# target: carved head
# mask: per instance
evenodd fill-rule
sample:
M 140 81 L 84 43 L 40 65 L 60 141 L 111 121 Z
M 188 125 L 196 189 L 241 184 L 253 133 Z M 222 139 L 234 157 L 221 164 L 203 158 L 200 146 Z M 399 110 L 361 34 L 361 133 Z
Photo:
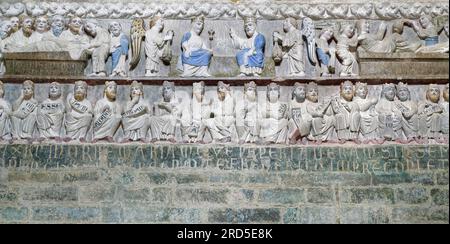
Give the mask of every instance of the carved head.
M 3 98 L 4 96 L 4 85 L 2 81 L 0 79 L 0 98 Z
M 254 81 L 250 81 L 252 82 L 246 83 L 244 85 L 244 90 L 245 96 L 248 100 L 252 101 L 256 101 L 257 97 L 257 86 L 255 82 Z
M 32 99 L 34 96 L 34 82 L 30 80 L 25 80 L 23 83 L 22 91 L 23 93 L 23 98 L 26 100 Z
M 10 20 L 12 26 L 11 33 L 13 33 L 19 30 L 20 26 L 20 21 L 18 17 L 11 17 Z
M 105 82 L 104 95 L 110 101 L 115 101 L 117 92 L 117 84 L 113 81 L 107 81 Z
M 447 21 L 443 28 L 444 32 L 447 37 L 449 37 L 449 22 L 447 19 Z
M 175 95 L 175 86 L 174 82 L 164 81 L 163 84 L 162 91 L 162 95 L 165 102 L 168 102 L 172 100 L 172 99 Z
M 84 28 L 85 32 L 92 37 L 95 37 L 97 34 L 97 29 L 99 25 L 99 23 L 95 20 L 89 20 L 85 22 Z
M 142 83 L 135 80 L 131 83 L 130 88 L 130 98 L 132 99 L 134 97 L 143 97 L 144 94 L 143 87 Z
M 318 85 L 314 82 L 309 82 L 307 86 L 306 98 L 311 102 L 316 103 L 318 102 Z
M 306 86 L 307 85 L 296 82 L 292 91 L 292 99 L 294 99 L 298 102 L 304 102 L 306 98 Z
M 22 30 L 26 36 L 30 36 L 32 34 L 34 25 L 34 19 L 32 17 L 26 16 L 21 16 L 20 19 L 20 25 L 22 28 Z
M 194 98 L 196 98 L 198 102 L 202 101 L 202 99 L 205 93 L 205 83 L 203 81 L 199 82 L 193 83 L 193 94 Z
M 158 31 L 159 32 L 163 31 L 164 27 L 164 19 L 159 16 L 156 16 L 154 17 L 150 20 L 149 25 L 150 29 L 156 28 Z
M 248 17 L 244 18 L 244 30 L 246 34 L 249 38 L 253 36 L 256 31 L 257 23 L 256 18 L 252 17 Z
M 354 86 L 352 82 L 347 80 L 347 81 L 342 82 L 340 86 L 340 93 L 341 97 L 345 99 L 347 101 L 352 101 L 355 91 L 355 90 Z
M 397 96 L 400 101 L 404 102 L 410 100 L 410 92 L 408 88 L 408 85 L 404 83 L 401 82 L 397 84 Z
M 357 82 L 356 81 L 355 88 L 355 95 L 360 98 L 365 99 L 367 97 L 368 91 L 367 83 Z
M 285 32 L 289 32 L 292 28 L 298 29 L 298 24 L 296 19 L 291 17 L 287 18 L 283 23 L 283 29 Z
M 84 81 L 78 80 L 80 81 L 76 81 L 74 85 L 74 98 L 78 101 L 83 101 L 87 96 L 87 92 L 88 86 L 86 82 Z
M 278 102 L 281 93 L 280 92 L 280 86 L 278 84 L 271 82 L 267 87 L 267 99 L 268 99 L 270 103 L 274 103 Z
M 81 18 L 79 17 L 72 17 L 69 21 L 68 26 L 72 33 L 76 33 L 79 34 L 83 26 L 83 22 Z
M 200 35 L 202 33 L 204 26 L 204 16 L 200 16 L 193 18 L 191 21 L 191 27 L 192 31 L 198 35 Z
M 334 32 L 332 28 L 330 27 L 326 27 L 323 29 L 322 30 L 320 34 L 320 38 L 326 40 L 326 41 L 330 41 L 333 37 L 334 36 Z
M 65 20 L 63 16 L 59 15 L 54 15 L 51 19 L 51 27 L 52 31 L 55 36 L 58 36 L 64 31 L 65 27 Z
M 354 36 L 355 32 L 355 28 L 354 24 L 348 24 L 343 27 L 342 34 L 349 38 L 352 38 Z
M 50 28 L 48 17 L 45 15 L 44 15 L 36 18 L 35 25 L 35 30 L 40 33 L 42 33 L 47 32 Z
M 49 91 L 49 98 L 53 100 L 55 100 L 61 97 L 62 93 L 60 86 L 61 85 L 57 82 L 53 82 L 50 84 Z
M 0 22 L 0 40 L 7 38 L 10 34 L 12 29 L 11 22 L 9 21 L 2 21 L 4 22 Z
M 449 102 L 449 85 L 448 83 L 443 91 L 443 95 L 444 101 Z
M 120 23 L 116 21 L 111 21 L 113 22 L 110 22 L 108 29 L 111 34 L 116 37 L 120 35 L 122 31 L 122 27 Z
M 382 97 L 389 101 L 394 101 L 396 95 L 395 86 L 394 84 L 390 83 L 385 83 L 387 84 L 383 84 L 382 91 Z
M 226 84 L 221 81 L 218 82 L 217 91 L 219 100 L 223 101 L 226 97 L 229 92 L 230 94 L 231 88 L 229 84 Z
M 396 20 L 393 22 L 392 29 L 393 33 L 402 34 L 403 32 L 405 21 L 403 20 Z
M 419 22 L 422 27 L 423 28 L 427 28 L 432 25 L 432 21 L 431 16 L 426 15 L 422 15 L 419 19 Z
M 431 102 L 434 103 L 438 103 L 440 99 L 440 89 L 438 85 L 434 84 L 430 84 L 428 87 L 426 94 L 426 99 Z

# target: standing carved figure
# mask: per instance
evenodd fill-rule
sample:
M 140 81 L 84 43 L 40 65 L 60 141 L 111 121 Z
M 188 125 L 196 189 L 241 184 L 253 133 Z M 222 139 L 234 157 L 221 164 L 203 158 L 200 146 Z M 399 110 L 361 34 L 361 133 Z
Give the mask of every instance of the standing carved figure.
M 11 122 L 10 118 L 11 112 L 11 107 L 10 103 L 6 100 L 4 98 L 4 85 L 2 81 L 0 81 L 0 140 L 7 140 L 11 139 Z
M 342 65 L 340 75 L 341 77 L 354 76 L 358 75 L 353 71 L 355 66 L 357 66 L 357 61 L 355 55 L 351 51 L 352 48 L 356 48 L 358 44 L 357 36 L 355 32 L 355 28 L 353 24 L 346 24 L 343 28 L 339 36 L 337 37 L 336 54 Z
M 105 81 L 104 96 L 102 99 L 98 100 L 94 108 L 93 136 L 93 142 L 105 139 L 110 142 L 114 142 L 113 138 L 117 131 L 120 125 L 122 118 L 122 110 L 120 105 L 116 99 L 117 91 L 117 84 L 113 81 Z
M 13 137 L 16 139 L 24 139 L 33 140 L 33 134 L 35 130 L 36 126 L 36 119 L 38 103 L 34 97 L 34 84 L 31 80 L 27 80 L 23 82 L 22 92 L 20 96 L 13 104 L 13 111 L 11 115 L 12 120 L 14 129 L 13 130 Z
M 426 143 L 430 139 L 438 139 L 441 128 L 441 120 L 443 109 L 439 104 L 440 98 L 440 90 L 439 86 L 434 84 L 430 84 L 426 92 L 426 100 L 419 103 L 418 113 L 419 119 L 419 135 Z
M 287 142 L 288 132 L 288 125 L 289 109 L 287 104 L 280 101 L 279 100 L 281 93 L 279 84 L 272 83 L 267 86 L 267 101 L 259 106 L 260 117 L 260 136 L 261 140 L 265 143 L 273 143 L 282 144 Z
M 37 111 L 37 127 L 40 133 L 41 140 L 52 139 L 61 140 L 61 130 L 63 123 L 65 109 L 64 102 L 61 89 L 60 84 L 56 82 L 51 82 L 49 89 L 49 97 L 38 106 Z
M 237 109 L 240 109 L 238 113 L 240 117 L 240 122 L 243 122 L 242 126 L 237 126 L 237 130 L 241 130 L 240 135 L 240 143 L 253 143 L 258 142 L 259 138 L 258 106 L 257 87 L 256 83 L 253 81 L 244 85 L 244 102 L 243 107 Z
M 368 90 L 367 83 L 356 82 L 355 87 L 355 96 L 352 100 L 359 106 L 360 116 L 361 116 L 360 121 L 360 127 L 359 140 L 364 144 L 371 142 L 375 142 L 378 138 L 378 116 L 374 106 L 378 103 L 378 98 L 374 97 L 368 97 Z
M 231 38 L 234 47 L 240 50 L 236 55 L 236 59 L 240 70 L 240 76 L 260 76 L 263 70 L 265 57 L 264 58 L 265 46 L 265 37 L 261 34 L 256 31 L 257 24 L 255 18 L 251 17 L 244 18 L 244 29 L 246 36 L 245 38 L 238 37 L 233 29 L 230 29 L 229 34 Z
M 86 142 L 86 137 L 92 121 L 93 115 L 93 106 L 91 102 L 87 99 L 87 92 L 88 86 L 85 81 L 75 81 L 73 93 L 71 93 L 67 96 L 66 103 L 66 111 L 64 123 L 66 131 L 67 136 L 64 141 L 78 140 L 81 142 Z
M 124 142 L 129 141 L 135 141 L 139 140 L 143 142 L 146 142 L 147 135 L 150 123 L 149 119 L 152 112 L 151 107 L 144 99 L 144 92 L 142 83 L 135 81 L 133 81 L 130 86 L 130 101 L 127 102 L 123 113 L 122 114 L 122 122 L 124 133 Z
M 397 86 L 397 96 L 398 100 L 396 101 L 396 105 L 402 116 L 401 121 L 404 138 L 400 140 L 400 142 L 407 143 L 417 139 L 418 135 L 417 136 L 418 130 L 418 114 L 417 116 L 418 108 L 417 103 L 411 99 L 410 91 L 407 84 L 400 82 Z
M 335 48 L 330 45 L 331 42 L 334 38 L 334 30 L 330 27 L 325 27 L 321 32 L 319 38 L 316 40 L 317 46 L 316 50 L 318 62 L 319 60 L 320 72 L 321 76 L 328 77 L 335 73 L 336 52 Z
M 93 72 L 88 76 L 93 76 L 106 77 L 106 60 L 108 56 L 110 48 L 110 43 L 111 39 L 109 34 L 107 30 L 101 27 L 97 21 L 93 20 L 90 20 L 85 23 L 84 30 L 91 38 L 87 51 L 91 56 L 92 60 L 92 64 Z
M 126 59 L 127 59 L 129 47 L 129 42 L 128 38 L 122 31 L 122 27 L 120 23 L 116 21 L 114 21 L 109 24 L 110 40 L 110 48 L 109 52 L 111 53 L 112 60 L 112 71 L 111 76 L 116 76 L 125 77 L 127 73 Z
M 8 21 L 0 21 L 0 75 L 3 75 L 6 70 L 5 69 L 4 63 L 3 60 L 3 56 L 5 45 L 4 39 L 6 39 L 10 34 L 12 30 L 12 26 L 10 22 Z
M 170 63 L 171 57 L 166 57 L 167 54 L 165 52 L 171 48 L 171 44 L 174 34 L 172 30 L 168 31 L 165 35 L 163 34 L 164 26 L 164 19 L 159 17 L 155 17 L 149 22 L 150 29 L 145 32 L 145 44 L 146 64 L 145 69 L 146 71 L 145 76 L 158 76 L 160 68 L 160 62 L 164 57 L 164 63 Z

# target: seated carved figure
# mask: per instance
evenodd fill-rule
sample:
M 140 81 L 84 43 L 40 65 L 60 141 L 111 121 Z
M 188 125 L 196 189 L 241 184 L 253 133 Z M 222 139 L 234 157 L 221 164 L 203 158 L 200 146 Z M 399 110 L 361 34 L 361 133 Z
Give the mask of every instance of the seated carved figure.
M 66 111 L 64 123 L 66 131 L 66 136 L 65 141 L 78 140 L 85 143 L 87 134 L 91 124 L 93 116 L 93 106 L 91 102 L 87 99 L 87 92 L 88 86 L 85 81 L 75 81 L 73 93 L 71 93 L 67 96 L 66 103 Z
M 190 120 L 191 121 L 187 120 L 187 124 L 183 125 L 182 129 L 183 139 L 186 142 L 190 142 L 203 141 L 205 133 L 199 130 L 202 126 L 204 120 L 210 119 L 211 109 L 211 105 L 212 100 L 207 100 L 205 97 L 205 84 L 202 80 L 202 82 L 193 83 L 193 96 L 192 103 L 189 110 L 190 114 Z M 200 134 L 203 134 L 203 137 L 200 138 Z
M 0 140 L 7 140 L 11 139 L 11 122 L 10 117 L 11 111 L 11 107 L 10 103 L 6 100 L 4 98 L 4 86 L 2 81 L 0 81 Z
M 449 141 L 449 84 L 447 84 L 443 92 L 443 100 L 441 104 L 441 106 L 443 110 L 443 112 L 441 116 L 441 137 L 439 141 L 444 143 L 448 143 Z
M 307 89 L 305 84 L 295 83 L 292 93 L 292 99 L 290 105 L 290 112 L 289 129 L 290 127 L 289 139 L 291 144 L 295 144 L 300 137 L 299 143 L 307 144 L 308 142 L 307 138 L 310 133 L 311 129 L 312 116 L 308 112 L 308 106 L 311 102 L 306 99 L 306 91 Z
M 368 92 L 367 83 L 357 82 L 355 86 L 355 96 L 353 100 L 359 107 L 361 119 L 360 117 L 360 122 L 359 129 L 360 127 L 359 135 L 359 139 L 362 143 L 366 144 L 370 142 L 375 142 L 378 137 L 378 115 L 375 109 L 375 106 L 379 100 L 375 97 L 368 97 Z
M 370 23 L 366 20 L 359 20 L 357 27 L 359 31 L 358 40 L 359 44 L 365 51 L 375 53 L 393 53 L 395 50 L 395 43 L 391 41 L 390 34 L 388 31 L 387 25 L 383 20 L 380 24 L 376 33 L 370 33 Z
M 35 22 L 34 18 L 27 16 L 20 16 L 20 29 L 12 34 L 4 40 L 4 47 L 5 51 L 10 52 L 18 52 L 23 51 L 24 48 L 29 46 L 34 43 L 41 41 L 42 35 L 34 32 L 34 28 Z
M 430 84 L 426 93 L 426 100 L 419 103 L 418 113 L 419 119 L 419 135 L 426 143 L 430 139 L 438 139 L 441 128 L 441 121 L 443 110 L 439 103 L 440 99 L 440 87 L 434 84 Z
M 397 140 L 402 138 L 402 114 L 399 110 L 397 106 L 395 101 L 396 93 L 395 85 L 391 83 L 387 84 L 383 84 L 380 101 L 376 104 L 375 109 L 378 115 L 378 126 L 379 138 L 378 143 L 382 143 L 386 140 Z
M 27 80 L 23 82 L 22 92 L 20 96 L 13 104 L 13 111 L 11 115 L 12 120 L 13 124 L 13 137 L 16 139 L 25 139 L 32 140 L 33 136 L 36 126 L 36 120 L 38 103 L 34 97 L 34 84 L 31 80 Z
M 431 16 L 426 15 L 422 15 L 417 21 L 406 21 L 406 24 L 412 27 L 417 34 L 420 39 L 424 40 L 424 46 L 430 46 L 438 44 L 439 40 L 438 34 L 438 30 L 434 24 L 433 23 Z
M 181 127 L 180 122 L 182 114 L 181 101 L 175 95 L 175 86 L 173 82 L 165 81 L 162 88 L 162 100 L 156 103 L 155 104 L 155 116 L 150 119 L 150 124 L 152 135 L 152 140 L 161 140 L 173 142 L 176 142 L 175 133 L 176 133 L 176 129 Z
M 81 18 L 77 17 L 74 17 L 69 20 L 68 25 L 68 29 L 63 31 L 59 37 L 58 43 L 62 49 L 68 51 L 70 55 L 73 59 L 79 59 L 81 56 L 89 46 L 89 39 L 88 35 L 84 33 L 83 28 L 83 22 Z
M 64 102 L 61 89 L 60 84 L 56 82 L 51 82 L 49 90 L 49 98 L 44 101 L 38 106 L 37 111 L 37 127 L 40 133 L 41 140 L 48 139 L 53 139 L 60 140 L 61 136 L 61 129 L 62 127 L 65 109 Z
M 447 38 L 447 41 L 438 43 L 436 44 L 427 46 L 423 46 L 416 51 L 418 53 L 448 53 L 449 51 L 449 22 L 448 19 L 446 23 L 443 27 L 442 30 Z
M 267 101 L 259 106 L 259 110 L 260 116 L 260 137 L 263 143 L 276 143 L 281 144 L 287 142 L 288 132 L 288 116 L 289 110 L 287 104 L 279 101 L 280 95 L 280 86 L 275 83 L 271 83 L 267 88 Z
M 411 100 L 410 92 L 407 85 L 401 82 L 397 86 L 397 94 L 398 100 L 396 101 L 396 105 L 402 116 L 401 119 L 402 128 L 404 136 L 400 142 L 407 143 L 417 139 L 418 125 L 418 118 L 417 114 L 418 108 L 416 102 Z
M 342 143 L 348 140 L 353 140 L 359 144 L 358 135 L 361 116 L 360 118 L 359 107 L 357 103 L 353 101 L 354 94 L 355 90 L 353 83 L 349 81 L 344 81 L 340 86 L 340 93 L 339 97 L 333 97 L 331 101 L 331 107 L 333 111 L 335 119 L 335 124 L 334 126 L 336 130 L 338 140 Z
M 150 116 L 152 112 L 151 107 L 144 99 L 144 95 L 143 86 L 141 82 L 133 81 L 130 86 L 130 101 L 127 102 L 122 115 L 122 122 L 124 133 L 124 142 L 129 141 L 134 141 L 141 140 L 142 142 L 146 142 L 147 134 L 149 127 L 149 122 Z
M 354 25 L 349 24 L 344 26 L 339 36 L 336 37 L 337 41 L 336 50 L 336 56 L 341 63 L 341 68 L 340 75 L 341 77 L 352 76 L 358 75 L 353 70 L 357 63 L 356 56 L 351 52 L 351 48 L 356 48 L 358 44 L 357 36 L 355 32 L 355 28 Z
M 89 76 L 98 76 L 102 77 L 106 76 L 106 60 L 109 54 L 111 38 L 107 30 L 101 27 L 98 22 L 93 20 L 90 20 L 85 24 L 84 29 L 85 31 L 91 38 L 87 51 L 90 55 L 91 53 L 92 61 L 93 73 Z
M 202 142 L 206 132 L 209 132 L 212 138 L 213 142 L 231 142 L 233 133 L 236 133 L 235 122 L 235 102 L 231 94 L 231 90 L 230 86 L 220 81 L 217 87 L 217 98 L 213 100 L 211 106 L 210 115 L 208 119 L 203 119 L 201 128 L 199 130 L 200 132 L 198 137 L 198 141 Z
M 243 107 L 237 107 L 238 110 L 237 113 L 239 115 L 239 119 L 237 122 L 237 130 L 240 131 L 240 143 L 254 143 L 259 141 L 259 133 L 258 110 L 258 106 L 257 87 L 256 83 L 252 81 L 244 85 L 244 94 Z
M 93 142 L 105 139 L 110 142 L 114 142 L 113 138 L 117 131 L 120 125 L 122 118 L 122 109 L 120 105 L 116 99 L 117 89 L 117 84 L 113 81 L 105 81 L 104 96 L 102 99 L 98 100 L 94 108 L 93 136 Z

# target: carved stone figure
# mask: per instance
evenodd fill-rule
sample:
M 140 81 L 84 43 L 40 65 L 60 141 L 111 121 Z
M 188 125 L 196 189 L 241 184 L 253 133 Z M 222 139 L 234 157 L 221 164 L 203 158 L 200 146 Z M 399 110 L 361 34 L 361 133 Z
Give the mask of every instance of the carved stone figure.
M 301 84 L 297 82 L 294 86 L 292 93 L 292 99 L 290 105 L 290 112 L 289 129 L 290 127 L 289 139 L 291 144 L 296 144 L 298 139 L 300 143 L 307 144 L 308 142 L 307 137 L 309 136 L 311 129 L 312 116 L 308 111 L 311 102 L 306 99 L 306 91 L 307 89 L 305 84 Z
M 375 109 L 378 114 L 378 121 L 379 129 L 378 127 L 379 137 L 378 142 L 380 144 L 386 140 L 392 141 L 397 140 L 402 138 L 402 115 L 397 106 L 397 103 L 395 102 L 396 92 L 395 85 L 391 83 L 387 84 L 383 84 L 381 95 L 381 98 L 377 104 L 376 103 Z
M 425 46 L 431 46 L 439 43 L 438 31 L 434 24 L 433 23 L 431 16 L 426 15 L 422 15 L 417 21 L 406 21 L 406 24 L 412 27 L 419 37 L 425 41 Z
M 164 55 L 165 63 L 170 63 L 171 57 L 168 57 L 167 53 L 163 53 L 169 51 L 171 47 L 171 42 L 174 35 L 173 31 L 168 31 L 165 35 L 163 34 L 164 26 L 164 19 L 159 17 L 155 17 L 149 22 L 150 29 L 145 32 L 145 44 L 146 64 L 145 69 L 146 71 L 145 76 L 158 76 L 160 68 L 160 62 Z
M 440 142 L 447 143 L 449 142 L 449 84 L 447 84 L 443 92 L 443 100 L 441 104 L 441 106 L 443 111 L 441 117 L 441 130 L 442 138 L 439 139 Z
M 11 17 L 9 21 L 10 21 L 11 25 L 11 34 L 17 32 L 20 28 L 20 19 L 18 17 L 14 16 L 12 17 Z
M 144 99 L 144 95 L 143 86 L 141 82 L 133 81 L 130 86 L 130 101 L 127 102 L 123 113 L 122 114 L 122 122 L 124 133 L 124 141 L 134 141 L 141 140 L 142 142 L 146 142 L 147 134 L 149 127 L 150 123 L 149 119 L 152 112 L 151 106 Z
M 342 77 L 350 76 L 354 76 L 358 75 L 352 71 L 357 64 L 356 56 L 351 52 L 351 48 L 356 48 L 358 44 L 357 36 L 355 33 L 355 27 L 351 24 L 346 24 L 343 28 L 340 34 L 337 38 L 336 53 L 337 58 L 339 59 L 342 65 L 340 75 Z
M 235 124 L 235 102 L 231 94 L 231 90 L 230 85 L 224 83 L 220 81 L 217 87 L 217 98 L 212 102 L 210 114 L 209 119 L 202 119 L 202 126 L 199 131 L 198 141 L 202 142 L 206 132 L 210 132 L 213 142 L 231 142 L 233 133 L 237 132 L 236 131 Z
M 181 105 L 181 101 L 175 95 L 175 86 L 173 82 L 164 81 L 162 89 L 162 100 L 156 103 L 155 104 L 155 116 L 151 119 L 150 123 L 152 135 L 152 140 L 163 140 L 172 142 L 176 142 L 175 135 L 177 128 L 181 128 L 180 121 L 182 113 Z
M 360 45 L 366 52 L 377 53 L 393 53 L 395 50 L 395 43 L 391 41 L 391 37 L 390 39 L 387 25 L 383 20 L 380 24 L 376 33 L 370 33 L 370 23 L 366 20 L 359 20 L 357 24 L 357 29 L 359 30 L 358 39 Z
M 0 140 L 6 140 L 11 139 L 11 122 L 10 117 L 11 111 L 11 107 L 10 103 L 6 100 L 4 98 L 4 85 L 2 81 L 0 81 Z
M 238 37 L 233 29 L 230 29 L 230 35 L 234 47 L 240 50 L 236 55 L 236 59 L 240 70 L 240 76 L 260 76 L 262 72 L 264 67 L 264 63 L 265 41 L 265 37 L 261 34 L 256 31 L 256 19 L 252 17 L 244 18 L 244 28 L 246 35 L 245 39 Z
M 38 36 L 37 38 L 38 40 L 36 41 L 41 41 L 46 33 L 50 30 L 50 26 L 49 21 L 47 16 L 43 15 L 36 18 L 35 23 L 35 32 L 32 34 Z
M 122 32 L 122 26 L 116 21 L 114 21 L 109 24 L 110 40 L 110 47 L 109 52 L 111 53 L 112 61 L 112 71 L 111 76 L 118 76 L 125 77 L 127 73 L 126 72 L 127 68 L 126 64 L 126 60 L 128 55 L 129 43 L 128 37 Z
M 272 83 L 267 86 L 267 100 L 264 104 L 260 104 L 259 111 L 261 116 L 260 119 L 260 136 L 261 140 L 265 143 L 276 143 L 281 144 L 287 142 L 288 132 L 288 125 L 289 109 L 287 104 L 280 101 L 279 100 L 281 94 L 279 85 L 275 83 Z
M 258 106 L 257 87 L 256 83 L 252 81 L 244 85 L 244 103 L 242 108 L 238 108 L 241 122 L 243 122 L 243 126 L 238 126 L 237 129 L 241 129 L 240 136 L 240 143 L 253 143 L 258 142 L 259 138 Z
M 330 46 L 330 42 L 334 39 L 334 30 L 330 27 L 325 27 L 321 32 L 319 37 L 316 41 L 317 45 L 316 52 L 320 67 L 320 74 L 324 77 L 328 77 L 335 72 L 336 52 L 335 48 Z
M 440 99 L 440 87 L 434 84 L 430 84 L 426 92 L 426 100 L 422 100 L 419 104 L 418 112 L 419 120 L 419 135 L 425 142 L 428 139 L 438 139 L 441 128 L 441 121 L 443 110 L 439 103 Z
M 65 29 L 65 20 L 63 16 L 59 15 L 53 15 L 51 19 L 51 34 L 55 37 L 57 38 L 61 36 L 62 33 Z
M 205 82 L 198 82 L 193 84 L 193 97 L 190 111 L 191 117 L 191 123 L 183 127 L 183 137 L 186 142 L 197 142 L 195 141 L 203 142 L 204 138 L 206 127 L 202 127 L 203 121 L 209 119 L 211 114 L 211 110 L 212 100 L 207 100 L 205 97 Z M 199 131 L 201 127 L 203 131 Z M 200 139 L 200 134 L 202 136 Z
M 18 31 L 14 33 L 4 41 L 5 50 L 9 52 L 20 51 L 22 51 L 23 48 L 28 46 L 33 43 L 37 42 L 41 40 L 41 35 L 37 34 L 34 34 L 34 19 L 31 17 L 25 16 L 21 16 L 20 23 L 21 29 Z
M 64 102 L 61 89 L 60 84 L 56 82 L 51 82 L 49 89 L 49 98 L 40 103 L 37 109 L 37 127 L 40 134 L 40 138 L 45 139 L 53 139 L 60 140 L 61 136 L 61 130 L 63 122 L 65 109 Z
M 5 44 L 3 40 L 7 38 L 10 34 L 12 29 L 12 26 L 10 22 L 8 21 L 0 21 L 0 75 L 4 74 L 5 70 L 3 59 L 3 55 L 4 49 Z
M 315 143 L 320 144 L 325 141 L 329 140 L 333 132 L 335 122 L 332 109 L 330 105 L 331 103 L 331 99 L 326 99 L 322 102 L 319 102 L 319 98 L 318 87 L 316 83 L 312 82 L 307 85 L 306 101 L 305 101 L 308 113 L 312 116 L 311 126 L 311 130 L 308 139 Z
M 83 31 L 83 22 L 81 18 L 78 17 L 74 17 L 69 20 L 68 29 L 63 31 L 60 36 L 61 42 L 61 46 L 70 53 L 70 56 L 74 59 L 79 59 L 81 55 L 89 46 L 89 38 Z
M 13 111 L 11 115 L 13 126 L 13 137 L 16 139 L 25 139 L 32 140 L 34 131 L 36 127 L 36 119 L 38 103 L 34 98 L 34 84 L 31 80 L 27 80 L 23 82 L 22 92 L 20 96 L 13 104 Z
M 180 75 L 183 77 L 207 77 L 211 76 L 208 71 L 209 64 L 213 53 L 211 45 L 212 35 L 210 31 L 209 46 L 200 36 L 204 28 L 204 17 L 200 16 L 192 19 L 191 24 L 191 30 L 183 35 L 181 43 L 182 53 L 179 58 L 177 66 L 178 70 L 184 72 Z
M 122 109 L 120 105 L 116 99 L 117 88 L 117 84 L 113 81 L 105 81 L 104 96 L 102 99 L 98 100 L 94 108 L 93 137 L 94 138 L 93 142 L 105 139 L 110 142 L 114 142 L 113 138 L 119 127 L 122 119 Z
M 342 143 L 349 140 L 352 140 L 359 144 L 358 135 L 361 117 L 359 111 L 359 107 L 357 103 L 353 101 L 355 90 L 353 83 L 350 81 L 344 81 L 340 86 L 340 95 L 332 98 L 331 103 L 331 107 L 333 111 L 335 119 L 335 127 L 337 135 L 338 140 Z
M 407 143 L 417 139 L 418 125 L 418 118 L 417 114 L 418 110 L 417 102 L 411 100 L 411 96 L 407 84 L 400 82 L 397 86 L 397 96 L 398 100 L 396 102 L 397 109 L 401 112 L 402 118 L 401 122 L 404 138 L 400 140 L 400 142 Z
M 406 21 L 404 20 L 394 20 L 392 26 L 392 34 L 388 37 L 392 40 L 391 41 L 395 47 L 395 51 L 393 52 L 414 52 L 418 50 L 419 47 L 420 49 L 421 43 L 419 42 L 414 42 L 403 36 L 404 26 Z
M 443 30 L 446 37 L 447 37 L 447 41 L 438 43 L 436 44 L 427 46 L 423 46 L 416 51 L 416 52 L 421 53 L 448 53 L 449 51 L 449 39 L 448 41 L 449 35 L 449 22 L 448 19 L 442 29 Z
M 360 126 L 359 124 L 360 131 L 359 135 L 358 140 L 365 144 L 371 142 L 375 142 L 378 138 L 378 116 L 375 110 L 375 106 L 378 102 L 378 98 L 374 97 L 368 97 L 368 88 L 366 83 L 357 82 L 355 85 L 355 95 L 353 101 L 359 106 L 360 116 Z
M 106 60 L 108 56 L 110 48 L 110 43 L 111 39 L 108 31 L 101 27 L 97 21 L 93 20 L 86 21 L 84 28 L 85 32 L 92 38 L 88 47 L 87 52 L 91 54 L 92 60 L 93 73 L 89 76 L 93 76 L 106 77 Z
M 67 136 L 64 141 L 74 140 L 78 140 L 82 142 L 86 142 L 86 137 L 92 121 L 93 113 L 93 107 L 91 102 L 87 98 L 87 92 L 88 86 L 85 81 L 76 81 L 74 85 L 74 91 L 67 96 L 66 103 L 66 111 L 64 123 L 66 131 Z

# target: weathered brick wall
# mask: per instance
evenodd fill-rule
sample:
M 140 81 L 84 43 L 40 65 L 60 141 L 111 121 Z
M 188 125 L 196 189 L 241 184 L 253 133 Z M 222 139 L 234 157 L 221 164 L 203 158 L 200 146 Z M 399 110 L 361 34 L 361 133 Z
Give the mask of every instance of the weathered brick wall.
M 1 145 L 0 152 L 0 223 L 230 223 L 449 223 L 448 145 L 413 146 L 391 145 L 364 147 L 323 146 L 319 147 L 284 147 L 159 145 Z

